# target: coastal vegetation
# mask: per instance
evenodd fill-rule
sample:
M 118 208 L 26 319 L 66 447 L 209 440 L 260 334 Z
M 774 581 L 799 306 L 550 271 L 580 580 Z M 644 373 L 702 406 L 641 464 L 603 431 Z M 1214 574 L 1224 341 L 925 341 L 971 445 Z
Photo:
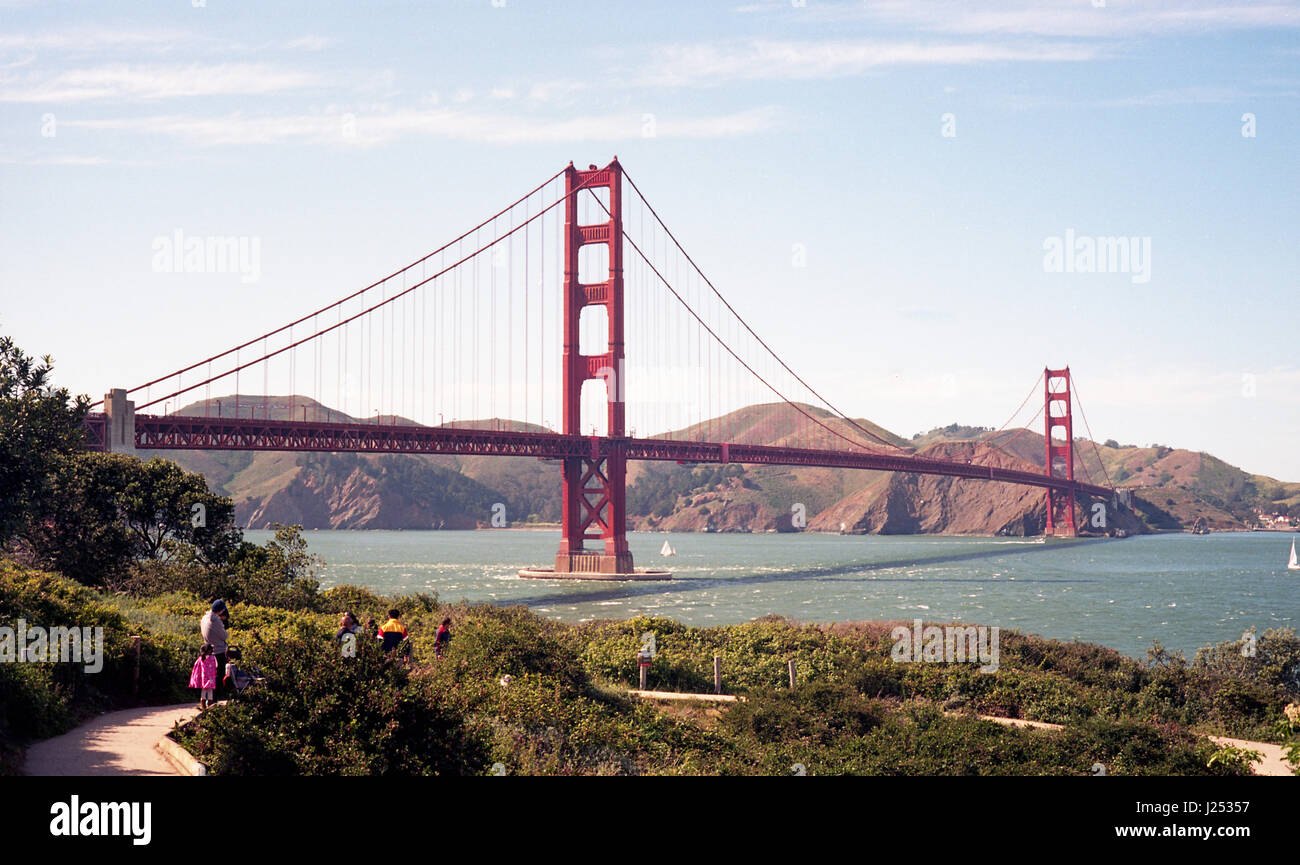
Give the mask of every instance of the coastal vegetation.
M 1300 698 L 1300 642 L 1290 628 L 1264 631 L 1248 659 L 1236 643 L 1209 647 L 1190 660 L 1156 647 L 1143 662 L 1098 646 L 1003 633 L 1000 670 L 988 675 L 962 663 L 895 663 L 887 623 L 808 625 L 773 617 L 738 625 L 698 628 L 655 617 L 566 626 L 517 607 L 444 603 L 432 595 L 385 598 L 357 586 L 304 590 L 294 608 L 245 602 L 232 604 L 230 639 L 267 678 L 236 700 L 209 710 L 175 736 L 218 774 L 790 774 L 797 765 L 809 774 L 1091 774 L 1099 762 L 1109 774 L 1241 774 L 1245 765 L 1220 756 L 1208 733 L 1275 742 L 1300 742 L 1300 728 L 1284 730 L 1287 706 Z M 95 711 L 131 703 L 182 701 L 207 598 L 188 590 L 149 595 L 96 589 L 9 562 L 0 567 L 0 620 L 99 623 L 106 627 L 104 673 L 87 676 L 74 664 L 0 664 L 0 730 L 6 771 L 16 771 L 23 743 L 60 732 Z M 413 664 L 385 655 L 373 641 L 361 640 L 349 657 L 332 638 L 340 610 L 377 618 L 396 605 L 412 634 Z M 627 694 L 638 683 L 635 656 L 647 633 L 655 634 L 657 653 L 648 677 L 651 689 L 711 692 L 713 656 L 720 656 L 726 692 L 745 698 L 730 705 L 649 703 Z M 981 719 L 980 714 L 1063 724 L 1061 731 L 1012 728 Z M 452 647 L 435 661 L 432 642 L 438 622 L 448 617 L 455 623 Z M 788 687 L 788 662 L 795 663 L 798 686 Z M 131 635 L 142 636 L 140 661 L 135 658 Z

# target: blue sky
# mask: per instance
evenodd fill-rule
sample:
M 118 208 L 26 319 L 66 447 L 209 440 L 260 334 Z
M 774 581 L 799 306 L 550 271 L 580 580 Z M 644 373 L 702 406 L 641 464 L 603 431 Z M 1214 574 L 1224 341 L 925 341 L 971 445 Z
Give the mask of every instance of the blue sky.
M 1018 404 L 1043 366 L 1070 364 L 1096 437 L 1206 450 L 1252 471 L 1300 481 L 1300 352 L 1296 335 L 1300 208 L 1300 7 L 1282 2 L 1076 0 L 1024 2 L 537 3 L 520 0 L 419 4 L 173 2 L 102 4 L 0 2 L 0 327 L 30 352 L 54 354 L 60 383 L 98 397 L 109 387 L 135 385 L 321 306 L 436 247 L 572 160 L 582 166 L 618 157 L 714 282 L 791 365 L 841 408 L 905 435 L 955 421 L 998 427 Z M 258 238 L 260 275 L 156 273 L 151 244 L 179 227 L 190 234 Z M 1150 248 L 1145 272 L 1056 272 L 1044 266 L 1045 244 L 1066 236 L 1137 238 Z

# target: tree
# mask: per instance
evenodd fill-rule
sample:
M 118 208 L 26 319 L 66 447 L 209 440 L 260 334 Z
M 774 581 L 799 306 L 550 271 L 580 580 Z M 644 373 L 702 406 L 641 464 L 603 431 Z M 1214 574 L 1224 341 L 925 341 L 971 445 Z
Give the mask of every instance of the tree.
M 205 564 L 223 564 L 242 539 L 242 533 L 233 524 L 234 509 L 231 500 L 211 493 L 203 476 L 186 472 L 177 464 L 158 457 L 142 463 L 138 459 L 127 457 L 123 464 L 125 479 L 119 500 L 125 522 L 132 539 L 136 558 L 170 561 L 185 547 L 191 547 Z
M 243 538 L 235 524 L 232 501 L 209 492 L 203 476 L 187 473 L 174 463 L 157 458 L 144 462 L 131 455 L 86 452 L 60 458 L 47 481 L 48 492 L 19 533 L 21 555 L 33 564 L 58 572 L 89 585 L 116 585 L 140 562 L 177 562 L 210 566 L 225 563 Z
M 82 422 L 89 408 L 89 398 L 83 395 L 73 398 L 66 388 L 56 388 L 49 384 L 54 362 L 47 354 L 39 362 L 25 354 L 10 337 L 0 337 L 0 547 L 5 546 L 17 530 L 30 519 L 32 511 L 49 493 L 50 480 L 60 459 L 80 450 L 83 440 Z
M 316 578 L 321 562 L 320 558 L 307 552 L 307 542 L 302 536 L 300 526 L 274 524 L 275 536 L 262 547 L 245 541 L 231 557 L 229 573 L 220 589 L 221 596 L 226 600 L 297 609 L 311 609 L 318 596 L 319 583 Z
M 36 566 L 57 572 L 88 585 L 111 585 L 124 576 L 133 558 L 131 541 L 117 501 L 122 455 L 101 455 L 110 459 L 85 459 L 83 455 L 64 455 L 53 468 L 48 478 L 47 491 L 25 525 L 17 531 L 18 549 L 23 559 Z

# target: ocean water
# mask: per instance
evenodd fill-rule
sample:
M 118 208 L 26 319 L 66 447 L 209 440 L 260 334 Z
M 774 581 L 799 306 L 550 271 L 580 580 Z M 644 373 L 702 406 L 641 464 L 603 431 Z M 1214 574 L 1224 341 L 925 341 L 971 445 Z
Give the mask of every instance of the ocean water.
M 1249 628 L 1296 627 L 1300 616 L 1300 572 L 1285 569 L 1292 536 L 1272 533 L 1169 534 L 1121 539 L 1035 541 L 1031 539 L 916 536 L 849 536 L 806 534 L 630 534 L 629 543 L 638 566 L 666 567 L 675 574 L 672 582 L 622 583 L 520 579 L 519 568 L 553 564 L 558 531 L 308 531 L 309 549 L 324 559 L 323 586 L 352 582 L 386 593 L 436 591 L 442 600 L 524 604 L 544 615 L 570 622 L 653 614 L 700 626 L 745 622 L 770 613 L 810 622 L 895 619 L 970 622 L 1062 639 L 1095 642 L 1141 658 L 1154 641 L 1191 654 L 1202 645 L 1237 639 Z M 672 559 L 658 556 L 666 536 L 678 552 Z M 247 538 L 260 544 L 272 533 L 248 531 Z

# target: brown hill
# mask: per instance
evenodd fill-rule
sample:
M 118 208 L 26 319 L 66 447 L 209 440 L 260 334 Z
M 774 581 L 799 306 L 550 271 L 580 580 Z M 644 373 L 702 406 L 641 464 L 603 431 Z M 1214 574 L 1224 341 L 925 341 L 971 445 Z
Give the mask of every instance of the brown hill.
M 890 475 L 882 486 L 863 490 L 837 503 L 810 521 L 809 528 L 816 530 L 887 534 L 933 533 L 967 535 L 1002 535 L 1025 536 L 1043 533 L 1047 508 L 1043 489 L 993 482 L 978 482 L 949 477 L 895 473 Z M 926 448 L 919 454 L 930 459 L 965 460 L 973 453 L 968 442 L 940 442 Z M 980 464 L 1023 471 L 1042 470 L 1031 462 L 994 450 L 978 454 Z M 1148 531 L 1134 516 L 1107 509 L 1107 529 L 1121 528 L 1130 533 Z M 1086 515 L 1082 503 L 1077 517 L 1082 521 Z
M 634 529 L 676 531 L 781 531 L 798 529 L 801 515 L 809 530 L 893 533 L 1030 534 L 1041 532 L 1044 520 L 1043 491 L 1008 484 L 841 469 L 738 465 L 639 463 L 629 465 L 628 516 Z M 256 527 L 287 521 L 311 528 L 396 528 L 469 527 L 488 522 L 492 503 L 505 503 L 508 523 L 559 521 L 559 465 L 531 458 L 440 456 L 347 456 L 349 463 L 320 463 L 321 455 L 270 453 L 181 451 L 162 454 L 207 477 L 211 486 L 234 499 L 241 524 Z M 1076 477 L 1136 488 L 1138 511 L 1150 526 L 1177 530 L 1204 516 L 1214 528 L 1239 528 L 1249 522 L 1253 508 L 1300 507 L 1300 485 L 1249 475 L 1210 456 L 1172 448 L 1098 445 L 1080 438 L 1076 447 Z M 801 407 L 834 433 L 809 423 L 800 411 L 784 404 L 750 406 L 709 422 L 664 435 L 679 439 L 719 439 L 741 443 L 813 447 L 844 446 L 844 440 L 871 441 L 863 430 L 907 452 L 1034 471 L 1043 467 L 1043 436 L 1030 430 L 992 431 L 955 425 L 905 439 L 866 420 L 846 421 L 814 407 Z M 240 396 L 238 416 L 363 422 L 302 396 Z M 235 399 L 228 396 L 185 407 L 183 414 L 235 416 Z M 496 418 L 454 423 L 459 427 L 538 430 L 537 426 Z M 380 423 L 411 421 L 381 416 Z M 1135 522 L 1128 531 L 1144 530 Z

